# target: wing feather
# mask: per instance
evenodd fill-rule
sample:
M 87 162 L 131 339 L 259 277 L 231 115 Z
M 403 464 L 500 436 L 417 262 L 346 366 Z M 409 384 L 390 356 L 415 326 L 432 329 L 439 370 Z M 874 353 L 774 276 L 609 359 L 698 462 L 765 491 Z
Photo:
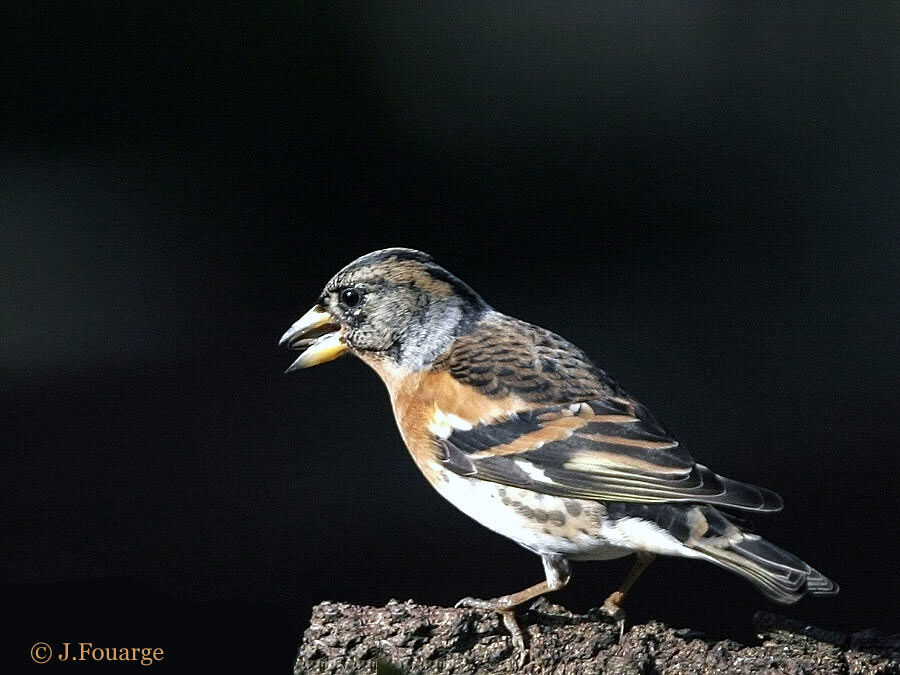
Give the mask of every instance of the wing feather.
M 720 476 L 696 462 L 680 443 L 665 432 L 643 407 L 630 400 L 600 399 L 575 404 L 549 406 L 515 414 L 499 422 L 476 425 L 470 428 L 454 428 L 447 438 L 438 438 L 445 467 L 457 473 L 559 496 L 642 503 L 675 502 L 698 502 L 754 511 L 773 511 L 781 508 L 781 499 L 774 492 Z

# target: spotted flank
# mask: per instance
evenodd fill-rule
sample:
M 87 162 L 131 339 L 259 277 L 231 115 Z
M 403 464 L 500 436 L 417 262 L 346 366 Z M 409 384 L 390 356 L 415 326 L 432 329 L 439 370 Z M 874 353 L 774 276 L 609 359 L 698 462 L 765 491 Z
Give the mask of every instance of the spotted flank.
M 610 543 L 601 533 L 606 511 L 603 505 L 593 501 L 570 499 L 537 493 L 531 490 L 503 486 L 463 476 L 446 469 L 436 467 L 434 487 L 445 498 L 464 513 L 483 525 L 506 536 L 538 554 L 561 554 L 574 559 L 608 559 L 626 556 L 633 551 Z
M 679 502 L 699 502 L 755 511 L 775 511 L 781 508 L 781 499 L 771 491 L 723 477 L 696 463 L 686 450 L 660 427 L 649 414 L 645 415 L 628 400 L 607 399 L 538 408 L 514 414 L 498 422 L 474 425 L 439 421 L 435 434 L 444 466 L 454 473 L 561 497 L 646 503 Z

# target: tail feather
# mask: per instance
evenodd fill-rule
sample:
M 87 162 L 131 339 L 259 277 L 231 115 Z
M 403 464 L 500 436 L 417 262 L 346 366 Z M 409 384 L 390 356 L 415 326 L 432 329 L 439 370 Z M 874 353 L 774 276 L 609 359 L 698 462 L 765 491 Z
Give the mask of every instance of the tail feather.
M 837 593 L 839 586 L 796 556 L 757 535 L 743 532 L 732 524 L 720 513 L 710 508 L 703 508 L 703 514 L 711 526 L 709 530 L 721 530 L 721 534 L 707 532 L 713 536 L 704 536 L 691 543 L 693 548 L 705 554 L 710 561 L 742 576 L 752 582 L 765 595 L 777 603 L 792 604 L 807 594 L 826 595 Z M 722 530 L 720 520 L 727 524 L 728 530 Z

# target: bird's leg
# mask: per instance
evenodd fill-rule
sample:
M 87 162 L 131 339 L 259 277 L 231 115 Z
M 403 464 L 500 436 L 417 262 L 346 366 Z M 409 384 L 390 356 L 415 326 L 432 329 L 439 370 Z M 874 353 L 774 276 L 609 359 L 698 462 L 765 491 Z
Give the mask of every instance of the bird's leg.
M 525 649 L 524 635 L 515 618 L 515 608 L 531 599 L 552 591 L 560 590 L 568 583 L 570 576 L 570 568 L 568 562 L 563 556 L 555 554 L 542 554 L 541 557 L 545 572 L 546 580 L 518 592 L 487 600 L 468 597 L 462 599 L 456 603 L 456 607 L 466 607 L 494 611 L 499 613 L 505 626 L 510 633 L 514 645 L 520 650 Z
M 648 566 L 652 563 L 656 556 L 654 553 L 642 552 L 636 552 L 636 560 L 625 579 L 618 589 L 609 595 L 604 602 L 602 609 L 607 615 L 616 620 L 618 625 L 621 639 L 624 632 L 625 614 L 622 605 L 630 589 Z

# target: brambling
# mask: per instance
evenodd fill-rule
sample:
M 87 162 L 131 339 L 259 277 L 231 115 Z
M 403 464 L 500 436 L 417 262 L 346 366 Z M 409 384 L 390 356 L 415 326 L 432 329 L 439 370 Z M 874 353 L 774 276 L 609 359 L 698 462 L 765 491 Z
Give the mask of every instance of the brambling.
M 791 604 L 806 594 L 836 594 L 838 586 L 796 556 L 743 529 L 738 520 L 718 508 L 770 513 L 782 509 L 781 497 L 769 490 L 720 476 L 695 461 L 685 448 L 580 349 L 552 332 L 505 315 L 491 308 L 473 289 L 418 250 L 394 248 L 372 252 L 350 263 L 327 283 L 316 304 L 285 333 L 279 344 L 302 352 L 287 372 L 320 364 L 350 352 L 371 367 L 386 385 L 399 431 L 418 469 L 440 494 L 465 514 L 541 556 L 546 580 L 523 590 L 489 600 L 465 598 L 457 605 L 498 611 L 518 648 L 525 644 L 514 615 L 515 607 L 543 594 L 563 588 L 571 578 L 569 561 L 611 559 L 636 554 L 636 563 L 621 586 L 606 599 L 603 608 L 623 625 L 622 604 L 633 583 L 658 553 L 710 561 L 751 581 L 769 600 Z

